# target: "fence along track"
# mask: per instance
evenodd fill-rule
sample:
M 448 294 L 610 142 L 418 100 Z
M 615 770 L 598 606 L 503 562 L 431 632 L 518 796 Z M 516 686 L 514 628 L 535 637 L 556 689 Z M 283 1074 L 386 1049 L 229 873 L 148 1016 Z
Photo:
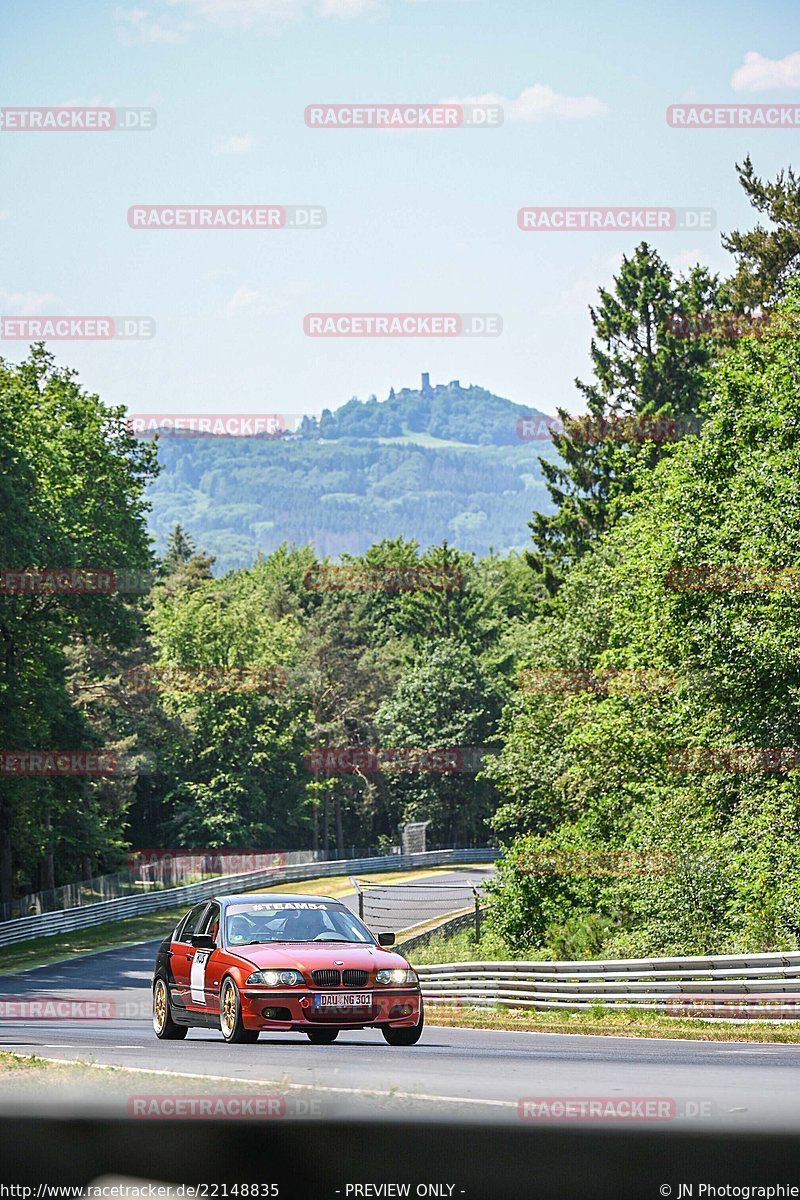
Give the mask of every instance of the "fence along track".
M 500 852 L 493 849 L 478 850 L 446 850 L 407 855 L 392 855 L 361 859 L 338 860 L 267 869 L 235 875 L 224 875 L 197 883 L 50 913 L 29 916 L 0 923 L 0 948 L 35 938 L 73 931 L 129 917 L 178 908 L 188 908 L 202 900 L 218 894 L 230 894 L 282 883 L 299 882 L 307 879 L 347 874 L 353 870 L 374 872 L 412 870 L 420 867 L 494 861 Z
M 482 883 L 460 882 L 456 883 L 428 882 L 422 879 L 412 881 L 383 884 L 374 880 L 361 880 L 351 874 L 350 879 L 357 893 L 359 915 L 369 926 L 395 932 L 412 929 L 432 920 L 441 919 L 471 910 L 475 913 L 476 931 L 480 928 L 479 906 Z M 447 909 L 442 913 L 442 899 L 447 898 Z

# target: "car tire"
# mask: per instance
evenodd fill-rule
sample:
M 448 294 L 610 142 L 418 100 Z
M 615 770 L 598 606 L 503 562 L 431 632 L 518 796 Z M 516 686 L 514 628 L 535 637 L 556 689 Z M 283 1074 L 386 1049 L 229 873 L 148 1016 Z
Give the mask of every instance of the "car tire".
M 250 1030 L 245 1027 L 243 1021 L 240 994 L 232 977 L 228 976 L 223 980 L 220 992 L 220 1027 L 224 1040 L 233 1044 L 251 1044 L 257 1042 L 259 1035 L 259 1030 Z
M 188 1032 L 188 1026 L 178 1024 L 172 1019 L 167 982 L 160 976 L 155 981 L 153 987 L 153 1026 L 156 1036 L 161 1040 L 181 1040 L 185 1038 Z
M 386 1026 L 382 1027 L 382 1034 L 387 1043 L 392 1046 L 413 1046 L 420 1040 L 424 1026 L 424 1017 L 421 1013 L 419 1023 L 412 1027 L 392 1027 Z
M 340 1029 L 316 1029 L 314 1030 L 306 1030 L 306 1035 L 311 1043 L 320 1045 L 331 1044 L 337 1039 Z

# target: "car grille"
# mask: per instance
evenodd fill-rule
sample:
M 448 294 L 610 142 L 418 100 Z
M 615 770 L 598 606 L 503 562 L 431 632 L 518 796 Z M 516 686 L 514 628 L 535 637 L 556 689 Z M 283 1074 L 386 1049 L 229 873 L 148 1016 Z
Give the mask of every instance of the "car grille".
M 312 971 L 312 977 L 315 983 L 321 987 L 336 987 L 340 985 L 340 972 L 335 969 L 321 969 Z
M 347 969 L 343 971 L 343 985 L 350 987 L 362 987 L 366 986 L 368 978 L 368 971 L 360 969 Z

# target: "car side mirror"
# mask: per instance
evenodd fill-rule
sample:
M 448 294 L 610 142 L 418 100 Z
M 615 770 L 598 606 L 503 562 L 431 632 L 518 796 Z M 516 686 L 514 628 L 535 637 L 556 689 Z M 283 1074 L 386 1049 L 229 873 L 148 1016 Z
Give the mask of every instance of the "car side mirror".
M 190 944 L 196 948 L 203 949 L 212 949 L 216 948 L 216 943 L 213 937 L 209 934 L 195 934 L 190 937 Z
M 389 947 L 395 945 L 395 934 L 391 932 L 378 933 L 378 942 L 381 947 Z

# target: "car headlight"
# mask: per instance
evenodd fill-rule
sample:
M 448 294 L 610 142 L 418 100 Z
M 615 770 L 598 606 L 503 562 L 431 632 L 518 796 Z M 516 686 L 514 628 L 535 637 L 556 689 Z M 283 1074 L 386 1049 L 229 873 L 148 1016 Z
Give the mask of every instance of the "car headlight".
M 396 985 L 413 984 L 418 984 L 418 977 L 416 972 L 412 969 L 407 969 L 399 968 L 395 969 L 379 970 L 376 975 L 376 982 L 379 984 L 392 984 Z
M 257 970 L 246 979 L 246 985 L 262 985 L 273 987 L 281 985 L 290 986 L 300 985 L 304 983 L 302 975 L 297 970 Z

